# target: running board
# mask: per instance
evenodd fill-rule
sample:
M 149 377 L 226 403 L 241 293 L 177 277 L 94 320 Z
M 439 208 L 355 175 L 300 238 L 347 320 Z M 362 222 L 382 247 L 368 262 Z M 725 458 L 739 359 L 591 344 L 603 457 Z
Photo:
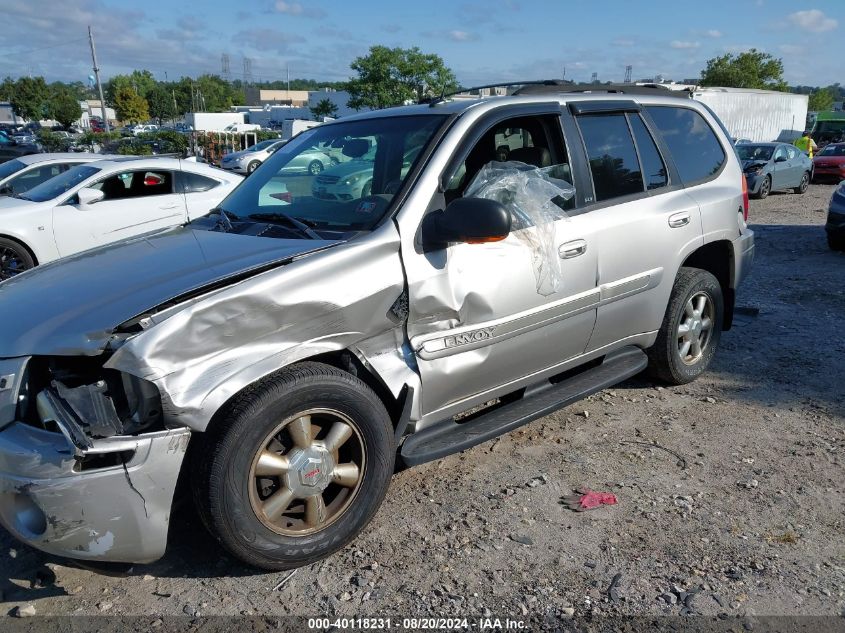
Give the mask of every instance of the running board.
M 604 357 L 602 363 L 555 383 L 547 380 L 525 389 L 525 395 L 518 400 L 497 406 L 486 413 L 482 412 L 475 418 L 459 423 L 451 419 L 436 424 L 406 438 L 400 453 L 403 462 L 408 466 L 414 466 L 460 452 L 504 434 L 597 392 L 616 384 L 641 372 L 648 364 L 647 356 L 640 348 L 626 347 Z

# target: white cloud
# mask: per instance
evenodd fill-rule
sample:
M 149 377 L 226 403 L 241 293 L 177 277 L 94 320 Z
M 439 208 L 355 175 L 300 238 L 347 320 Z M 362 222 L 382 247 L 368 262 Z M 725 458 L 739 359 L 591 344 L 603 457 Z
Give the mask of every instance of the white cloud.
M 706 31 L 706 36 L 712 38 L 719 38 L 723 35 L 722 34 L 719 30 L 713 29 Z
M 304 13 L 304 9 L 301 4 L 297 3 L 290 3 L 283 0 L 278 0 L 275 5 L 277 12 L 282 13 L 293 15 L 301 15 Z
M 838 24 L 837 20 L 826 16 L 823 12 L 817 9 L 794 12 L 788 16 L 788 20 L 796 26 L 808 32 L 819 33 L 833 30 L 837 28 Z
M 676 49 L 694 49 L 700 47 L 700 42 L 684 41 L 674 40 L 670 43 L 670 47 Z
M 460 42 L 467 41 L 474 39 L 471 33 L 461 30 L 451 30 L 448 35 L 451 40 Z

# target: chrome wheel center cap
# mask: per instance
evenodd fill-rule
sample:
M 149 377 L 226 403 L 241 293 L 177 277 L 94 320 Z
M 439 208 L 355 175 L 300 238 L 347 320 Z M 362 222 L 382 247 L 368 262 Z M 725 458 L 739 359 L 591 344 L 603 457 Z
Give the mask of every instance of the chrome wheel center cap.
M 290 454 L 290 467 L 285 477 L 285 482 L 296 498 L 304 498 L 322 493 L 332 480 L 332 473 L 334 469 L 334 460 L 327 450 L 318 446 L 312 446 L 305 449 L 295 449 Z
M 697 336 L 701 334 L 702 328 L 702 321 L 697 318 L 693 319 L 690 329 L 692 333 Z

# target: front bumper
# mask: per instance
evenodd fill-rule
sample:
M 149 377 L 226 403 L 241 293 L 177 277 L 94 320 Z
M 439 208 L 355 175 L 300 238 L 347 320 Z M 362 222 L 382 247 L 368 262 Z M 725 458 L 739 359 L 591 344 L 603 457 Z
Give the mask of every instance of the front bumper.
M 221 161 L 220 168 L 222 169 L 236 173 L 243 174 L 247 173 L 246 167 L 241 164 L 237 162 L 225 163 Z
M 755 195 L 758 193 L 765 175 L 764 173 L 754 174 L 745 172 L 745 176 L 746 180 L 749 194 Z
M 47 553 L 70 558 L 117 562 L 146 563 L 160 558 L 165 551 L 173 495 L 190 436 L 188 429 L 168 430 L 136 436 L 94 440 L 92 448 L 82 452 L 60 433 L 51 432 L 19 422 L 14 422 L 0 430 L 0 524 L 19 540 Z
M 735 266 L 734 282 L 733 287 L 737 288 L 748 275 L 753 264 L 755 252 L 755 245 L 754 232 L 746 227 L 741 235 L 733 241 L 734 258 Z
M 845 179 L 845 167 L 830 167 L 814 166 L 813 177 L 818 180 L 828 180 L 837 182 Z

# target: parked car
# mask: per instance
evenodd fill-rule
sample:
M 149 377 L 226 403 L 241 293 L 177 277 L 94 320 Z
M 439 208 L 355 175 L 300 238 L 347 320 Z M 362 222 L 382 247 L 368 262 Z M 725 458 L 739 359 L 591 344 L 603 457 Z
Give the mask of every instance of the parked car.
M 160 126 L 153 124 L 138 124 L 133 127 L 131 131 L 134 136 L 137 136 L 141 134 L 154 132 L 158 130 Z
M 833 194 L 830 202 L 827 219 L 825 227 L 827 237 L 827 241 L 830 249 L 838 251 L 845 251 L 845 181 L 843 181 Z
M 22 143 L 15 140 L 15 139 L 3 132 L 0 132 L 0 163 L 22 156 L 39 153 L 41 149 L 37 143 Z
M 448 101 L 356 114 L 304 131 L 271 156 L 211 213 L 178 228 L 96 249 L 0 283 L 0 488 L 0 522 L 18 539 L 55 556 L 144 563 L 163 555 L 176 481 L 184 469 L 204 523 L 225 549 L 250 565 L 278 570 L 310 564 L 349 544 L 374 516 L 388 489 L 398 459 L 408 467 L 471 448 L 645 370 L 668 384 L 687 384 L 707 369 L 732 318 L 737 289 L 753 262 L 754 234 L 747 226 L 748 198 L 741 166 L 725 129 L 702 103 L 673 95 L 565 94 L 552 85 L 548 92 L 497 99 Z M 312 197 L 308 187 L 285 205 L 265 193 L 315 176 L 288 177 L 290 164 L 308 165 L 315 145 L 340 136 L 377 139 L 371 196 L 342 203 Z M 522 141 L 501 164 L 494 138 L 503 129 L 517 130 Z M 423 148 L 407 170 L 402 156 L 418 145 Z M 143 176 L 163 170 L 160 163 L 143 167 Z M 90 189 L 80 189 L 80 203 L 91 199 Z
M 829 144 L 819 151 L 813 158 L 813 181 L 819 181 L 825 180 L 828 181 L 833 180 L 837 182 L 845 180 L 845 143 L 838 143 L 834 144 Z
M 23 156 L 0 164 L 0 196 L 21 194 L 77 165 L 112 158 L 119 158 L 116 156 L 112 157 L 90 153 L 44 153 Z
M 327 169 L 313 180 L 312 189 L 312 195 L 317 199 L 346 201 L 370 196 L 372 191 L 374 171 L 375 149 L 370 149 L 370 139 L 347 139 L 344 148 L 348 156 L 347 161 L 333 166 Z M 409 170 L 422 147 L 415 147 L 404 155 L 400 178 L 404 178 L 405 174 Z M 349 156 L 349 152 L 366 151 L 362 156 Z
M 748 185 L 750 195 L 763 200 L 773 191 L 791 189 L 796 193 L 803 194 L 807 189 L 812 176 L 813 164 L 810 158 L 791 145 L 783 143 L 749 143 L 736 145 L 736 151 L 741 160 Z
M 123 157 L 77 165 L 27 191 L 0 199 L 0 214 L 3 235 L 0 240 L 0 279 L 7 279 L 40 264 L 129 237 L 184 223 L 207 213 L 235 188 L 242 178 L 195 162 L 164 158 L 143 159 Z
M 286 141 L 276 140 L 264 140 L 244 150 L 227 153 L 222 157 L 220 166 L 224 169 L 244 174 L 249 174 L 256 170 L 260 164 L 274 152 L 285 144 Z
M 310 148 L 306 151 L 301 152 L 284 167 L 285 173 L 302 173 L 313 176 L 321 172 L 332 164 L 330 157 L 323 152 L 316 148 Z M 238 162 L 241 152 L 231 152 L 223 155 L 220 165 L 222 169 L 244 173 L 249 166 L 249 162 L 246 162 L 244 167 L 244 161 Z M 281 143 L 283 147 L 288 141 L 274 141 L 272 143 Z
M 261 128 L 260 124 L 237 123 L 231 123 L 224 128 L 224 132 L 234 133 L 253 132 L 260 130 Z

